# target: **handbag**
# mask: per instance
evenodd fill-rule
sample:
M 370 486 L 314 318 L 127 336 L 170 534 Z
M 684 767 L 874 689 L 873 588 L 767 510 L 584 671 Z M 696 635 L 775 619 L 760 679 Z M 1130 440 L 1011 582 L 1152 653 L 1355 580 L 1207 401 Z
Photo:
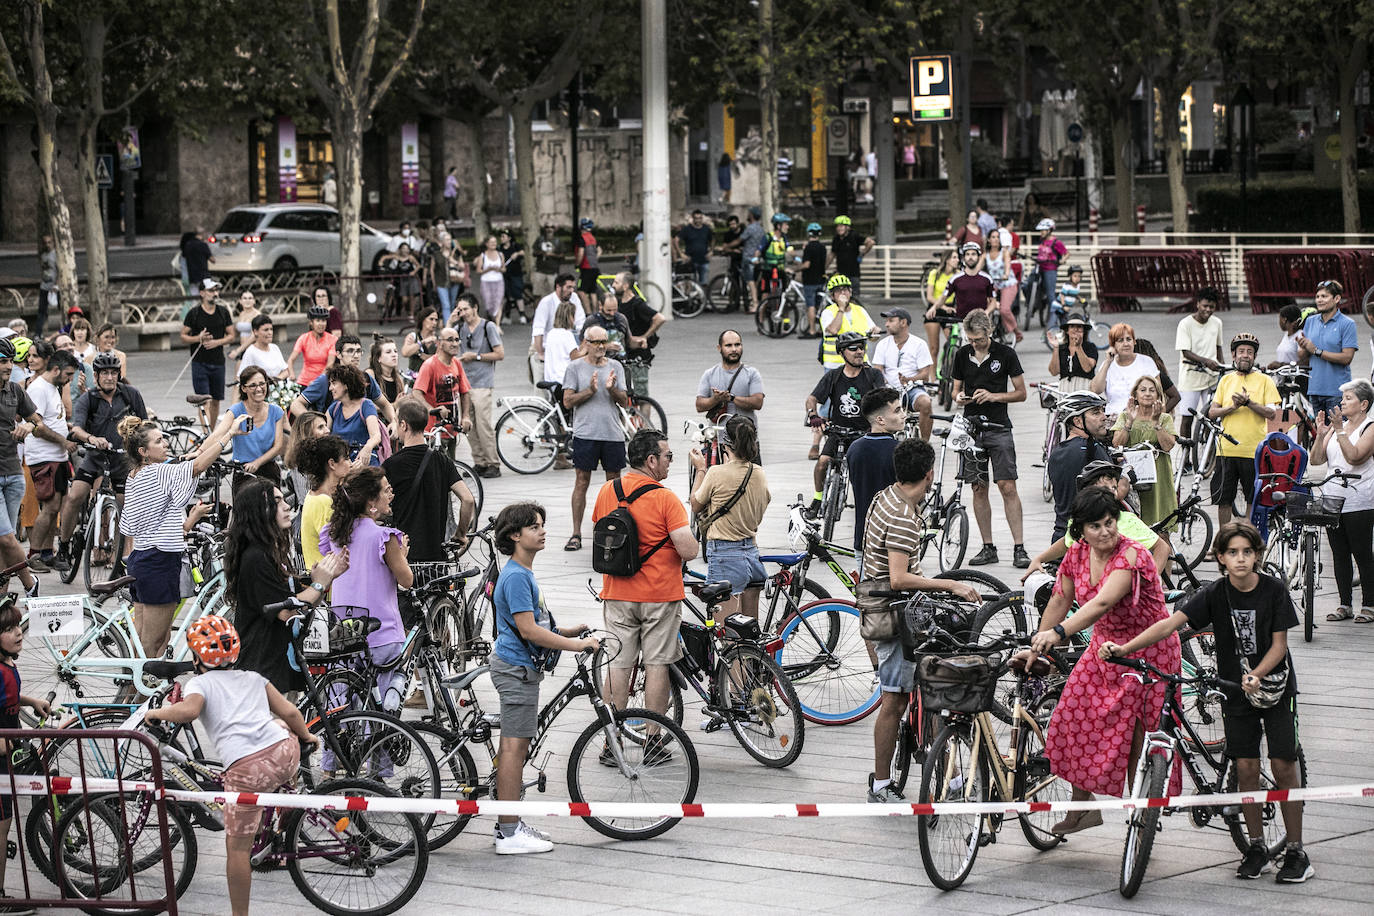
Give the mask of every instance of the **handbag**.
M 1287 660 L 1281 670 L 1272 671 L 1263 677 L 1258 691 L 1244 694 L 1246 700 L 1253 707 L 1259 709 L 1267 709 L 1277 705 L 1287 692 L 1290 670 Z M 1247 658 L 1242 656 L 1240 660 L 1243 676 L 1251 674 L 1251 667 Z
M 865 640 L 874 641 L 891 641 L 899 638 L 901 633 L 900 620 L 900 603 L 890 598 L 873 596 L 872 591 L 885 591 L 891 589 L 890 578 L 883 577 L 860 582 L 857 587 L 856 600 L 861 616 L 860 636 Z

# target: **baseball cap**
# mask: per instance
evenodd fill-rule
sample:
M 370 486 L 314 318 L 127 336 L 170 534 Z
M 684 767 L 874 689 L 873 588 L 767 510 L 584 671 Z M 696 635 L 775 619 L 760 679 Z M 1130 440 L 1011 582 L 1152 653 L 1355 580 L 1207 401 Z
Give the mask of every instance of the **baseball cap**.
M 909 311 L 904 308 L 898 307 L 881 313 L 882 318 L 893 317 L 906 320 L 909 324 L 913 319 Z
M 206 277 L 201 282 L 201 290 L 207 290 L 216 289 L 221 287 L 221 283 L 210 277 Z

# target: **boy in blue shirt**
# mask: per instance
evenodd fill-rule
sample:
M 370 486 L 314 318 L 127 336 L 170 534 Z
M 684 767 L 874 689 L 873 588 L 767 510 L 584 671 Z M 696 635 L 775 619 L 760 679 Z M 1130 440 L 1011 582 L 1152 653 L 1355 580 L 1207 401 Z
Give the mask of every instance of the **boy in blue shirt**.
M 1069 268 L 1068 275 L 1068 281 L 1061 287 L 1059 297 L 1052 303 L 1050 327 L 1055 328 L 1061 326 L 1066 312 L 1080 311 L 1080 303 L 1085 297 L 1086 292 L 1082 286 L 1083 268 L 1076 265 Z
M 536 734 L 539 708 L 539 683 L 544 673 L 543 662 L 549 650 L 581 651 L 599 648 L 597 638 L 579 635 L 583 627 L 555 628 L 532 570 L 535 554 L 544 549 L 546 511 L 535 502 L 518 502 L 505 507 L 494 520 L 494 548 L 511 558 L 501 570 L 493 596 L 498 633 L 490 660 L 490 676 L 500 698 L 501 732 L 497 773 L 497 798 L 517 801 L 523 792 L 523 769 L 531 738 Z M 499 816 L 494 839 L 497 854 L 525 854 L 551 851 L 554 846 L 547 835 L 523 823 L 517 816 Z

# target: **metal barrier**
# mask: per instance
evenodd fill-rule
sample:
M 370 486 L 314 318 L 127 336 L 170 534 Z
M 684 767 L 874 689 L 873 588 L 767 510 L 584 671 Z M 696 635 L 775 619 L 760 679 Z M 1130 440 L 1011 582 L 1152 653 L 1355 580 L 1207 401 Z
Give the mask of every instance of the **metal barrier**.
M 114 729 L 0 729 L 0 738 L 11 747 L 0 793 L 8 794 L 14 807 L 13 827 L 23 890 L 6 904 L 47 908 L 82 906 L 155 913 L 177 914 L 176 883 L 173 862 L 173 847 L 188 842 L 170 832 L 160 755 L 156 743 L 140 732 Z M 85 776 L 107 783 L 100 791 L 83 792 Z M 19 798 L 33 798 L 33 805 L 20 818 Z M 54 834 L 57 825 L 72 833 L 72 843 Z M 139 783 L 155 787 L 153 793 L 135 787 L 135 774 Z M 39 838 L 38 848 L 29 847 L 30 838 Z M 156 816 L 156 830 L 152 829 L 151 817 Z
M 1251 308 L 1255 313 L 1274 312 L 1296 300 L 1311 297 L 1318 283 L 1326 280 L 1338 280 L 1346 293 L 1341 307 L 1346 311 L 1358 311 L 1364 291 L 1374 286 L 1374 249 L 1313 249 L 1276 249 L 1246 252 L 1243 257 L 1246 281 L 1250 292 Z
M 1140 310 L 1140 298 L 1184 299 L 1184 303 L 1172 307 L 1170 311 L 1191 310 L 1197 291 L 1205 287 L 1216 288 L 1220 294 L 1219 309 L 1230 308 L 1230 295 L 1222 260 L 1216 252 L 1203 249 L 1163 248 L 1126 248 L 1100 251 L 1092 256 L 1093 287 L 1102 312 Z

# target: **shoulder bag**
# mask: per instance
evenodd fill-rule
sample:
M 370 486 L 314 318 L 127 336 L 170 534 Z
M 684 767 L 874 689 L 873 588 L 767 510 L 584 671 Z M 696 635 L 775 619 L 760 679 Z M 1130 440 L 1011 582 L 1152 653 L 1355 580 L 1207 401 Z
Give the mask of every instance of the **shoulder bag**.
M 752 463 L 747 466 L 746 472 L 737 489 L 721 507 L 704 517 L 698 518 L 695 522 L 698 540 L 704 544 L 709 534 L 709 530 L 712 525 L 726 515 L 742 497 L 746 491 L 751 478 L 754 465 Z
M 708 411 L 706 415 L 707 420 L 713 423 L 719 422 L 720 418 L 724 416 L 730 402 L 728 398 L 726 401 Z M 743 363 L 732 375 L 727 385 L 726 392 L 730 393 L 736 380 L 744 368 Z

